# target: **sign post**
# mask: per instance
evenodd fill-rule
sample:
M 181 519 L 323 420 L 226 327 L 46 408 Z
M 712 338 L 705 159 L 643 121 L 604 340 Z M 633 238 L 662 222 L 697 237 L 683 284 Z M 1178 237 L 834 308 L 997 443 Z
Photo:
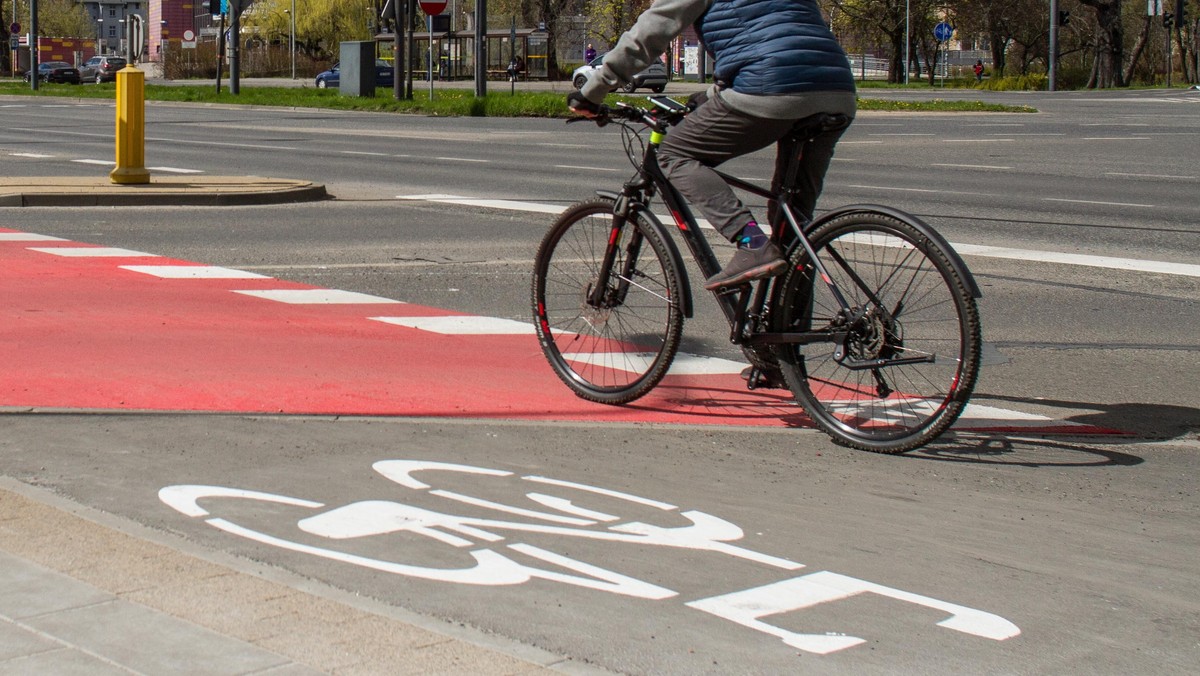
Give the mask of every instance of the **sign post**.
M 433 101 L 433 29 L 432 20 L 433 16 L 441 14 L 445 9 L 447 4 L 447 0 L 420 0 L 419 3 L 422 10 L 426 15 L 429 40 L 428 49 L 428 67 L 429 89 L 429 100 Z

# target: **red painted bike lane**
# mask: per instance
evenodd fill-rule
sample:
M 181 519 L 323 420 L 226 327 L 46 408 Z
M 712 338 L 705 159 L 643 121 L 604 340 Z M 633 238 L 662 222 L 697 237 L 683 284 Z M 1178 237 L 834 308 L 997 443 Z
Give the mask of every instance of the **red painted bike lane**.
M 616 408 L 577 399 L 555 376 L 543 358 L 531 324 L 462 314 L 436 308 L 316 287 L 139 252 L 93 246 L 0 228 L 0 346 L 6 361 L 0 376 L 0 407 L 520 419 L 558 421 L 602 421 L 810 427 L 807 417 L 783 392 L 748 391 L 736 372 L 668 375 L 660 386 L 636 403 Z M 996 409 L 975 407 L 957 424 L 958 429 L 1084 434 L 1113 432 Z

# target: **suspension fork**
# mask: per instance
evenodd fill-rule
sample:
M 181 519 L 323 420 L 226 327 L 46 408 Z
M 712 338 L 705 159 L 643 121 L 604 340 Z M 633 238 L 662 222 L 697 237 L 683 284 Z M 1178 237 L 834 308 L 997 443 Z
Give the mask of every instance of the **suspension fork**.
M 627 293 L 643 239 L 639 230 L 635 227 L 628 246 L 624 265 L 618 276 L 618 281 L 615 298 L 606 298 L 613 272 L 613 267 L 621 245 L 622 235 L 628 222 L 631 202 L 629 194 L 621 194 L 614 203 L 612 223 L 606 248 L 594 286 L 589 295 L 587 304 L 598 308 L 618 304 L 623 301 Z

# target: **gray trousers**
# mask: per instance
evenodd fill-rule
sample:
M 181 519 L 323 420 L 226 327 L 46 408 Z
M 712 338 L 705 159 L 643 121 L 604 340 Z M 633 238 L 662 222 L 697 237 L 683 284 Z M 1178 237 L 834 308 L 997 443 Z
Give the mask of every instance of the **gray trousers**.
M 785 145 L 780 142 L 793 127 L 796 121 L 817 113 L 834 111 L 797 109 L 797 117 L 789 119 L 772 119 L 753 116 L 729 107 L 719 96 L 703 97 L 700 106 L 669 132 L 659 150 L 659 165 L 675 187 L 726 238 L 733 241 L 753 216 L 731 188 L 712 170 L 727 160 L 760 150 L 772 144 L 778 144 L 771 192 L 779 192 L 789 158 L 781 155 Z M 810 220 L 837 142 L 844 129 L 820 135 L 800 149 L 803 159 L 796 176 L 798 191 L 791 204 L 795 212 Z M 768 214 L 764 227 L 774 215 Z

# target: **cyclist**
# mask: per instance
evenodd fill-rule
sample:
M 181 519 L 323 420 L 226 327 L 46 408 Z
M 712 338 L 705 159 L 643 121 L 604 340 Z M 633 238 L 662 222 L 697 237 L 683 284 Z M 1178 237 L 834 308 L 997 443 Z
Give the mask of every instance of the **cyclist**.
M 834 37 L 815 0 L 655 0 L 611 51 L 581 90 L 569 93 L 566 104 L 578 114 L 593 117 L 607 93 L 628 83 L 633 75 L 654 61 L 687 26 L 692 24 L 715 60 L 715 85 L 691 100 L 697 107 L 667 136 L 659 151 L 659 165 L 676 188 L 738 249 L 720 272 L 706 280 L 705 288 L 710 290 L 779 274 L 787 267 L 781 251 L 725 182 L 711 170 L 714 166 L 781 141 L 798 121 L 820 113 L 841 114 L 853 119 L 856 109 L 855 83 L 848 59 Z M 803 159 L 797 177 L 799 190 L 793 208 L 810 220 L 835 148 L 844 128 L 823 133 L 802 149 Z M 777 157 L 773 188 L 778 190 L 788 158 Z

